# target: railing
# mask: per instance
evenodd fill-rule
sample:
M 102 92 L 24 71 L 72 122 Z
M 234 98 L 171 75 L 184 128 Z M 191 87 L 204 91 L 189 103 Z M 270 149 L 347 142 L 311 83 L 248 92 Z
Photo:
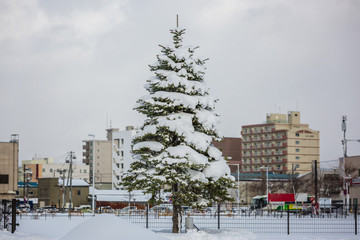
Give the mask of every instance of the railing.
M 199 230 L 212 229 L 243 229 L 258 234 L 275 234 L 279 235 L 300 234 L 309 234 L 313 235 L 326 233 L 327 234 L 356 235 L 359 227 L 358 218 L 358 205 L 350 206 L 351 212 L 347 212 L 342 208 L 327 208 L 321 209 L 311 206 L 303 208 L 303 206 L 296 210 L 276 210 L 258 209 L 254 210 L 247 206 L 231 203 L 214 205 L 203 210 L 190 209 L 182 211 L 182 229 L 186 228 L 184 218 L 188 217 L 193 218 L 193 222 Z M 119 209 L 108 212 L 105 214 L 115 214 L 116 216 L 125 220 L 152 230 L 170 230 L 172 227 L 172 213 L 171 208 L 167 207 L 160 211 L 153 210 L 153 208 L 149 208 L 147 203 L 136 203 L 138 209 L 126 211 Z M 20 225 L 22 219 L 27 218 L 37 220 L 41 218 L 62 218 L 66 217 L 70 219 L 78 217 L 92 217 L 92 214 L 86 213 L 35 213 L 19 213 Z

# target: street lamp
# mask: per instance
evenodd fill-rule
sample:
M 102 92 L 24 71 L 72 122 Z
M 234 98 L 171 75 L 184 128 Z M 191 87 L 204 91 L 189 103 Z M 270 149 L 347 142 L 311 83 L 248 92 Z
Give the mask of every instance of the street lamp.
M 235 164 L 235 163 L 233 164 L 227 164 L 229 165 L 233 165 L 237 166 L 237 183 L 238 187 L 237 192 L 237 203 L 239 206 L 240 200 L 240 183 L 239 185 L 240 177 L 240 165 L 239 163 Z
M 92 208 L 93 216 L 95 213 L 95 203 L 94 199 L 95 191 L 95 149 L 94 151 L 95 145 L 95 135 L 93 134 L 88 134 L 88 136 L 93 138 L 92 145 Z

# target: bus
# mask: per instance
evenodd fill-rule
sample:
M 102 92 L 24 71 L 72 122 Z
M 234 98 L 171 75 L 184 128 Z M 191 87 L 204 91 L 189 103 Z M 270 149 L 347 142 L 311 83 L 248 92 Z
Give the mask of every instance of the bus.
M 295 195 L 291 193 L 269 193 L 267 197 L 267 195 L 256 196 L 252 198 L 251 209 L 255 210 L 256 209 L 280 210 L 285 210 L 289 209 L 291 211 L 309 211 L 314 200 L 313 197 L 309 197 L 306 193 L 298 193 L 295 199 Z

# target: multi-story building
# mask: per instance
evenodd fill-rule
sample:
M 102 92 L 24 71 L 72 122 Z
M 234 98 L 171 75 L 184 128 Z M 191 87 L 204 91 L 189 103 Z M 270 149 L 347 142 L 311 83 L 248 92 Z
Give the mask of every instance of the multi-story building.
M 132 126 L 127 126 L 125 131 L 118 131 L 112 133 L 112 141 L 113 145 L 112 152 L 112 181 L 113 185 L 112 188 L 117 190 L 122 188 L 121 185 L 121 181 L 124 173 L 125 173 L 130 169 L 130 165 L 133 161 L 131 153 L 131 148 L 132 140 L 133 136 L 137 133 L 137 129 Z
M 269 171 L 279 173 L 305 173 L 311 171 L 313 160 L 319 160 L 319 131 L 310 129 L 308 124 L 300 123 L 300 112 L 292 111 L 287 114 L 267 114 L 266 123 L 242 126 L 243 153 L 242 168 L 242 172 L 252 172 Z
M 82 142 L 84 142 L 83 149 L 86 151 L 82 153 L 84 157 L 83 162 L 84 163 L 89 166 L 89 173 L 88 178 L 90 183 L 92 183 L 93 169 L 93 161 L 95 158 L 95 184 L 97 189 L 111 189 L 112 183 L 112 165 L 111 161 L 112 155 L 112 140 L 86 140 Z
M 12 199 L 15 197 L 18 186 L 18 150 L 19 144 L 18 139 L 18 135 L 11 135 L 11 142 L 0 142 L 0 199 Z
M 29 169 L 32 173 L 31 177 L 30 182 L 38 182 L 38 178 L 44 178 L 59 177 L 68 176 L 70 163 L 65 163 L 65 159 L 63 164 L 55 163 L 53 158 L 41 158 L 36 156 L 31 160 L 23 160 L 22 165 L 19 172 L 19 180 L 23 182 L 23 175 L 24 169 Z M 89 179 L 89 166 L 84 164 L 78 164 L 72 163 L 72 177 L 78 179 L 82 179 L 88 181 Z
M 117 128 L 113 128 L 107 129 L 107 140 L 94 140 L 95 146 L 94 150 L 95 164 L 95 187 L 98 189 L 121 189 L 120 183 L 123 175 L 130 167 L 132 161 L 131 148 L 132 137 L 135 135 L 137 130 L 132 126 L 127 126 L 125 131 L 121 131 Z M 92 178 L 93 140 L 85 140 L 83 148 L 85 151 L 83 154 L 84 157 L 83 162 L 90 166 L 89 179 L 92 184 Z
M 241 170 L 242 156 L 242 140 L 241 138 L 231 137 L 224 137 L 222 141 L 221 142 L 217 142 L 213 141 L 214 146 L 218 148 L 218 149 L 222 151 L 223 156 L 227 158 L 231 172 L 232 173 L 237 173 L 238 170 Z

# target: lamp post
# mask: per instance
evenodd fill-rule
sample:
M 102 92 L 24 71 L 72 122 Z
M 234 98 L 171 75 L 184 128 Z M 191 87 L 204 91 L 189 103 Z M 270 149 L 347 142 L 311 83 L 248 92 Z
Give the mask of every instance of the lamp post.
M 92 145 L 92 211 L 94 216 L 95 214 L 95 201 L 94 197 L 95 193 L 95 155 L 95 149 L 94 151 L 95 143 L 95 135 L 93 134 L 88 134 L 88 136 L 93 138 Z
M 239 182 L 240 178 L 240 164 L 238 163 L 236 164 L 227 164 L 229 165 L 233 165 L 237 166 L 237 186 L 238 184 L 237 193 L 237 203 L 239 206 L 240 200 L 240 186 Z

